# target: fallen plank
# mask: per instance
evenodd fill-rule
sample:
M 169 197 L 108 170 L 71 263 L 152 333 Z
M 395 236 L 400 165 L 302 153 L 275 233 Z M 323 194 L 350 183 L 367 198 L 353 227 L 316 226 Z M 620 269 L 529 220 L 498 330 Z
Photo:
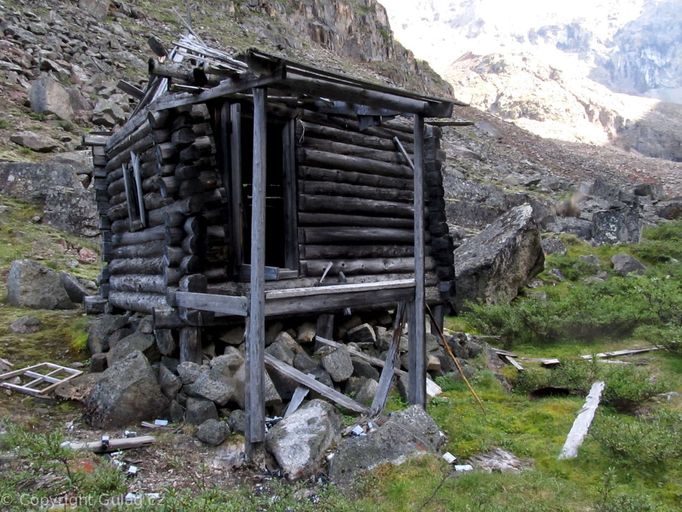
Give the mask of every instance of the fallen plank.
M 545 367 L 552 367 L 557 366 L 562 362 L 557 358 L 539 358 L 521 357 L 520 359 L 525 362 L 538 363 Z
M 580 358 L 585 360 L 589 360 L 595 357 L 598 359 L 603 359 L 623 356 L 640 354 L 643 353 L 660 350 L 660 347 L 654 346 L 649 347 L 634 349 L 629 349 L 606 352 L 594 354 L 582 355 L 581 354 Z
M 500 356 L 519 357 L 515 353 L 502 349 L 496 348 L 491 346 L 490 348 L 499 356 Z
M 314 378 L 277 359 L 269 354 L 265 354 L 264 358 L 266 366 L 270 367 L 286 377 L 290 378 L 336 403 L 347 410 L 363 414 L 368 412 L 367 408 L 332 388 L 325 385 L 318 381 Z
M 400 302 L 396 310 L 396 315 L 394 320 L 392 341 L 387 352 L 385 364 L 382 370 L 376 392 L 370 409 L 370 413 L 373 417 L 382 412 L 386 404 L 390 388 L 392 384 L 395 371 L 395 363 L 398 352 L 401 337 L 405 322 L 405 302 Z
M 75 450 L 88 450 L 97 453 L 105 453 L 117 451 L 144 447 L 155 443 L 155 438 L 152 436 L 140 436 L 131 438 L 111 439 L 107 444 L 103 444 L 102 441 L 87 442 L 69 441 L 62 443 L 63 448 Z
M 600 402 L 601 395 L 606 383 L 602 381 L 596 381 L 592 386 L 583 406 L 579 412 L 568 435 L 564 445 L 558 458 L 559 460 L 570 459 L 577 457 L 579 448 L 587 434 L 594 417 L 597 408 Z
M 525 371 L 525 369 L 515 358 L 508 355 L 501 355 L 501 358 L 509 364 L 513 366 L 513 367 L 517 369 L 517 371 L 521 372 Z
M 316 335 L 316 340 L 320 343 L 337 348 L 343 347 L 349 350 L 351 354 L 356 356 L 375 366 L 383 368 L 385 365 L 384 361 L 376 357 L 370 356 L 355 348 L 338 342 L 317 336 Z M 442 390 L 433 380 L 427 377 L 426 387 L 427 395 L 432 398 L 441 394 Z M 401 369 L 395 368 L 394 373 L 400 376 L 407 376 L 409 373 Z

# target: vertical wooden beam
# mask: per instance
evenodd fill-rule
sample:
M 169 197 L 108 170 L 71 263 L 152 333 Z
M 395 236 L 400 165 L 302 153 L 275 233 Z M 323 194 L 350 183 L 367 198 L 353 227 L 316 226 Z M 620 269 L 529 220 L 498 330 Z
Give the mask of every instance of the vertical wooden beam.
M 180 329 L 180 337 L 179 341 L 180 349 L 180 363 L 188 361 L 200 364 L 202 363 L 202 350 L 200 338 L 200 330 L 196 327 L 184 327 Z
M 239 266 L 244 263 L 243 258 L 243 212 L 242 191 L 241 146 L 241 104 L 235 103 L 230 106 L 230 120 L 231 124 L 230 139 L 230 159 L 231 179 L 230 183 L 231 195 L 231 201 L 232 243 L 231 247 L 233 251 L 233 274 L 238 280 L 239 272 Z
M 257 87 L 253 92 L 253 171 L 250 276 L 250 313 L 246 352 L 246 433 L 247 456 L 254 459 L 262 447 L 265 437 L 264 373 L 265 303 L 264 277 L 265 257 L 266 145 L 266 89 Z
M 442 304 L 440 304 L 433 307 L 433 316 L 431 320 L 431 333 L 435 334 L 443 331 L 444 324 L 445 308 Z
M 299 257 L 297 233 L 297 188 L 295 134 L 295 120 L 293 119 L 285 124 L 283 130 L 283 154 L 284 218 L 285 256 L 285 268 L 298 270 L 299 266 Z
M 423 116 L 415 113 L 414 119 L 414 240 L 415 284 L 415 294 L 414 301 L 411 306 L 409 320 L 409 353 L 408 357 L 409 371 L 409 381 L 408 400 L 412 404 L 426 405 L 426 363 L 425 340 L 425 304 L 424 233 L 425 229 L 424 212 L 424 184 L 423 174 L 424 160 L 423 156 L 424 126 Z

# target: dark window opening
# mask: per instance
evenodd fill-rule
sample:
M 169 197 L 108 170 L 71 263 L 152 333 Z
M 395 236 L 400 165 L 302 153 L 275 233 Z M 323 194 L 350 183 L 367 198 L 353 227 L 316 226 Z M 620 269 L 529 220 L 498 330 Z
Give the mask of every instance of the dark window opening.
M 131 152 L 131 162 L 128 164 L 123 164 L 122 171 L 123 171 L 124 185 L 126 196 L 126 200 L 129 218 L 129 226 L 131 231 L 139 230 L 146 226 L 146 219 L 139 158 L 136 153 Z
M 285 212 L 284 150 L 283 133 L 286 125 L 285 121 L 268 118 L 266 140 L 266 233 L 265 237 L 266 243 L 265 265 L 274 267 L 285 268 L 286 264 L 285 251 L 286 245 L 284 224 Z M 243 210 L 243 253 L 244 263 L 251 263 L 251 223 L 252 189 L 253 135 L 253 119 L 242 117 L 242 182 L 241 187 Z

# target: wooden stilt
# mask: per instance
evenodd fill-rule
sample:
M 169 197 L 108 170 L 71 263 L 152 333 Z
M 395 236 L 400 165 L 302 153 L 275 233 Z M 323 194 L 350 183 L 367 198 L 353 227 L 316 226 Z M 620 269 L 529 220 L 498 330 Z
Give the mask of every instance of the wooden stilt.
M 265 258 L 265 200 L 266 172 L 266 112 L 265 107 L 266 89 L 257 87 L 253 92 L 254 111 L 253 128 L 253 167 L 250 281 L 250 313 L 246 352 L 246 431 L 245 431 L 247 455 L 252 460 L 257 457 L 262 448 L 265 436 L 264 372 L 265 306 L 264 276 Z
M 180 348 L 180 363 L 187 361 L 199 364 L 202 364 L 202 351 L 200 337 L 200 330 L 196 327 L 184 327 L 180 329 L 180 338 L 179 342 Z
M 415 276 L 415 296 L 409 312 L 409 383 L 408 398 L 410 403 L 424 406 L 426 402 L 426 363 L 425 340 L 425 301 L 424 208 L 423 169 L 423 153 L 424 121 L 422 115 L 414 115 L 414 178 L 414 254 Z

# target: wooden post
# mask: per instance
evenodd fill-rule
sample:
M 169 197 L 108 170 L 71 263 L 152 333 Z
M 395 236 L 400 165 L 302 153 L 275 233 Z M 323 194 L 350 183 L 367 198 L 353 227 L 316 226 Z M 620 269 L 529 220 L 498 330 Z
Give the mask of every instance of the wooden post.
M 246 352 L 246 433 L 247 456 L 251 459 L 255 458 L 262 447 L 265 437 L 264 375 L 265 303 L 264 277 L 265 257 L 265 224 L 266 152 L 266 89 L 256 87 L 253 91 L 254 112 L 253 117 L 253 166 L 251 244 L 250 279 L 250 313 Z
M 199 364 L 202 364 L 202 350 L 200 338 L 200 330 L 196 327 L 184 327 L 180 329 L 180 363 L 187 361 Z
M 231 123 L 230 142 L 230 160 L 231 179 L 230 183 L 231 201 L 231 215 L 233 244 L 232 248 L 234 252 L 233 261 L 233 271 L 235 276 L 238 276 L 239 265 L 243 264 L 243 245 L 242 210 L 243 211 L 241 185 L 242 180 L 241 167 L 241 104 L 235 103 L 230 106 L 230 119 Z
M 433 307 L 433 318 L 431 321 L 431 333 L 435 334 L 443 331 L 445 311 L 445 307 L 441 304 Z
M 424 406 L 426 402 L 426 363 L 425 340 L 425 307 L 424 230 L 423 152 L 424 126 L 423 116 L 415 113 L 414 120 L 414 244 L 415 284 L 415 298 L 410 307 L 409 324 L 409 354 L 408 358 L 409 370 L 409 382 L 408 399 L 410 404 L 418 404 Z

